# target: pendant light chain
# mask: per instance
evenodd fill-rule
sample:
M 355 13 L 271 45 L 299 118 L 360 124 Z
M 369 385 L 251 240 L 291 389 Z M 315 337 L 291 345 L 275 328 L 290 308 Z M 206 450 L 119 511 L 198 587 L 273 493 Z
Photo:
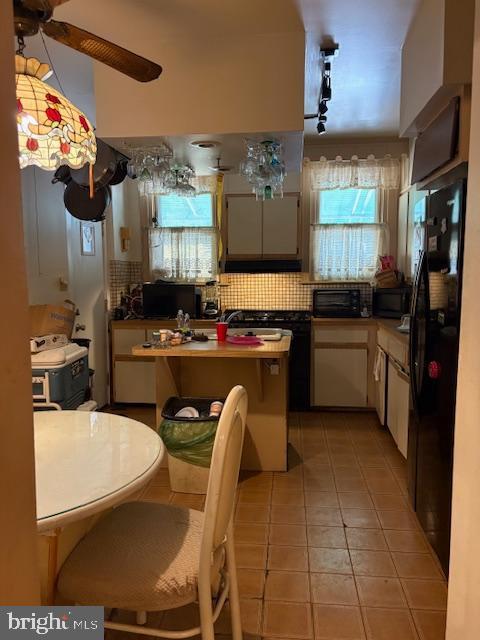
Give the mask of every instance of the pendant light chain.
M 51 68 L 59 86 L 61 91 L 65 96 L 66 94 L 63 87 L 56 70 L 49 52 L 44 38 L 43 32 L 40 30 L 39 32 L 41 37 L 44 48 Z

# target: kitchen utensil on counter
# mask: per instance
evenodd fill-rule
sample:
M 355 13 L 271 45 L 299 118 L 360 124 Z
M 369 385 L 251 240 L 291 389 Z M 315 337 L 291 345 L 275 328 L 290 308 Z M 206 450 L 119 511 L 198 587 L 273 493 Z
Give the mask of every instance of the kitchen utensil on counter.
M 207 342 L 209 339 L 208 335 L 207 335 L 204 333 L 194 333 L 192 337 L 192 341 L 203 342 Z
M 397 330 L 403 333 L 409 333 L 410 331 L 410 320 L 411 316 L 408 314 L 401 316 L 401 323 L 397 328 Z
M 216 323 L 217 342 L 225 342 L 227 337 L 228 323 L 229 322 L 222 322 L 220 321 Z
M 216 301 L 206 301 L 204 311 L 204 316 L 209 317 L 216 317 L 218 314 L 218 307 Z
M 234 336 L 230 336 L 226 338 L 226 341 L 231 344 L 249 346 L 257 346 L 263 344 L 262 340 L 261 340 L 256 336 L 247 336 L 249 335 L 241 336 L 238 335 Z
M 219 311 L 218 307 L 217 290 L 217 283 L 215 279 L 206 283 L 205 288 L 205 305 L 203 313 L 204 317 L 212 318 L 218 316 Z
M 227 312 L 224 312 L 221 316 L 220 315 L 219 322 L 224 322 L 228 324 L 236 317 L 240 315 L 242 312 L 241 310 L 237 310 L 227 315 Z
M 64 193 L 64 204 L 68 211 L 76 218 L 81 220 L 98 222 L 105 218 L 105 210 L 110 205 L 111 199 L 111 191 L 109 187 L 102 187 L 94 192 L 93 198 L 90 198 L 89 189 L 81 186 L 72 180 L 66 187 Z

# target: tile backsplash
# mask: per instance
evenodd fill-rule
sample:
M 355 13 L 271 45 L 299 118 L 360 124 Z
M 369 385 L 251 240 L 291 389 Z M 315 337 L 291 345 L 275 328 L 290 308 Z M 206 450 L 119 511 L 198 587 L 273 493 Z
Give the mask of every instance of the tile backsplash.
M 308 283 L 308 274 L 302 273 L 267 273 L 265 274 L 225 274 L 221 276 L 221 284 L 217 288 L 217 293 L 222 309 L 298 310 L 310 310 L 312 305 L 312 290 L 320 288 L 359 288 L 361 293 L 361 305 L 366 305 L 370 313 L 372 305 L 372 289 L 368 283 Z M 122 292 L 128 291 L 129 285 L 142 282 L 142 262 L 124 261 L 112 261 L 110 263 L 110 308 L 112 309 L 119 305 Z M 204 298 L 206 291 L 202 285 L 202 293 Z
M 142 262 L 138 261 L 130 261 L 110 260 L 109 265 L 109 287 L 110 309 L 113 309 L 120 304 L 121 297 L 122 293 L 128 292 L 130 284 L 142 282 Z
M 365 304 L 370 312 L 372 304 L 372 289 L 368 283 L 305 283 L 308 279 L 308 274 L 298 273 L 282 273 L 278 274 L 226 274 L 221 277 L 222 285 L 229 285 L 220 287 L 221 308 L 263 309 L 270 310 L 280 309 L 287 310 L 310 310 L 312 303 L 312 290 L 320 288 L 334 289 L 345 288 L 359 288 L 361 293 L 361 305 Z

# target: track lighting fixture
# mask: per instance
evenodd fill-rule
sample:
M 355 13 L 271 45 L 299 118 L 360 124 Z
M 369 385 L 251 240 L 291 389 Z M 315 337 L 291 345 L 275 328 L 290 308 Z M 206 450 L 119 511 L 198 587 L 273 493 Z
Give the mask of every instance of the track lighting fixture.
M 319 104 L 319 108 L 318 110 L 320 115 L 324 115 L 328 110 L 328 106 L 327 106 L 326 102 L 322 101 Z
M 324 76 L 322 83 L 321 94 L 322 101 L 330 101 L 332 96 L 331 85 L 330 80 L 330 76 Z
M 317 118 L 318 116 L 317 131 L 319 135 L 326 133 L 326 126 L 327 118 L 326 114 L 328 110 L 328 101 L 330 101 L 332 97 L 331 80 L 331 64 L 330 59 L 336 56 L 339 48 L 338 44 L 333 43 L 328 47 L 322 47 L 320 51 L 322 62 L 322 68 L 321 83 Z M 312 118 L 313 114 L 310 114 L 304 117 L 308 119 Z

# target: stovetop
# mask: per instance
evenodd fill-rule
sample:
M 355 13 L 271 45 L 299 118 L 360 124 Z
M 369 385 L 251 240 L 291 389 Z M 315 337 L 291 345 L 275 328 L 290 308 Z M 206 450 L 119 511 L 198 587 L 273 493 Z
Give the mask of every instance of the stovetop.
M 311 312 L 304 310 L 242 310 L 242 312 L 233 319 L 232 323 L 239 323 L 246 324 L 250 322 L 275 323 L 282 322 L 310 322 L 311 318 Z M 227 316 L 235 310 L 228 310 L 225 312 Z

